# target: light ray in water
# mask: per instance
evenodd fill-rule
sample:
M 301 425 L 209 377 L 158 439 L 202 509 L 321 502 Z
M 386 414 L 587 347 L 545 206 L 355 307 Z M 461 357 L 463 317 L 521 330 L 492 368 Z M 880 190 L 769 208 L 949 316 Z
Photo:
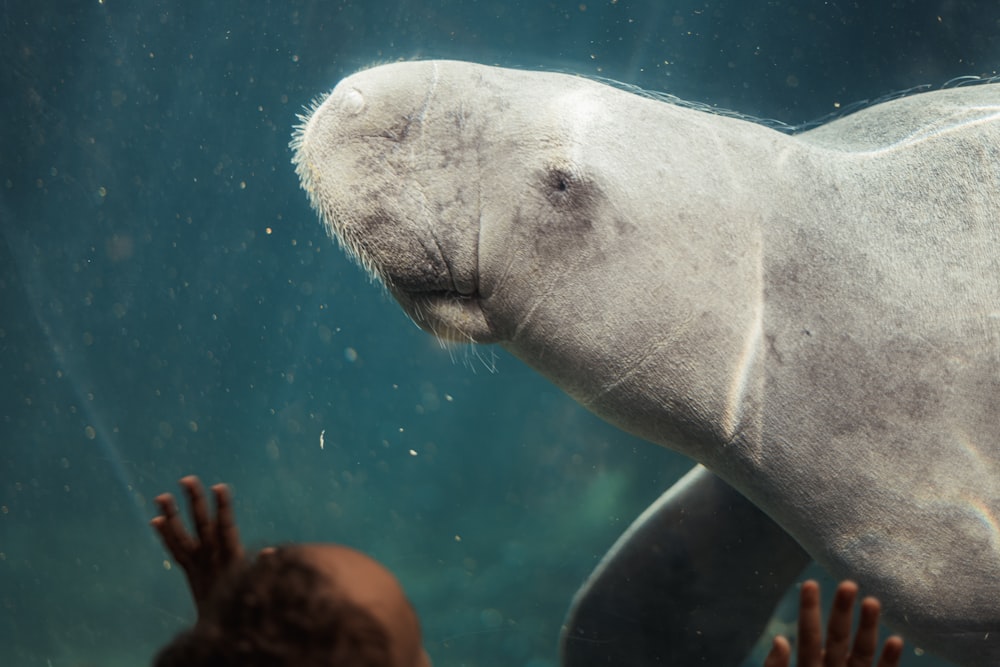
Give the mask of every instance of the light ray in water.
M 85 360 L 66 352 L 70 349 L 66 332 L 72 330 L 69 323 L 57 323 L 65 326 L 55 326 L 45 315 L 45 305 L 50 303 L 53 290 L 45 281 L 40 248 L 30 241 L 26 232 L 20 233 L 10 229 L 7 222 L 2 231 L 24 288 L 35 319 L 46 340 L 48 349 L 68 381 L 87 422 L 84 436 L 97 442 L 115 477 L 129 500 L 128 504 L 141 524 L 148 522 L 147 511 L 115 442 L 113 429 L 109 428 L 95 405 L 98 396 L 92 374 L 88 372 Z M 3 220 L 13 220 L 8 211 L 4 211 Z M 93 391 L 84 390 L 87 386 L 95 387 Z

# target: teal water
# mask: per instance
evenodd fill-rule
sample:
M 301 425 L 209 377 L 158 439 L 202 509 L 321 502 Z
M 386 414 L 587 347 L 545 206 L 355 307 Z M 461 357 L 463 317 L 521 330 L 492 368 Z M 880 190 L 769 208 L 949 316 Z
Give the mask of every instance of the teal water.
M 555 667 L 558 628 L 573 592 L 628 523 L 690 466 L 683 458 L 622 434 L 586 413 L 552 386 L 496 348 L 444 348 L 414 326 L 325 236 L 296 181 L 287 145 L 297 112 L 344 75 L 366 65 L 403 58 L 445 57 L 598 75 L 788 123 L 808 121 L 848 103 L 962 75 L 995 75 L 1000 62 L 1000 11 L 994 3 L 898 2 L 894 3 L 772 2 L 337 2 L 126 3 L 92 2 L 4 2 L 0 10 L 0 447 L 0 666 L 140 665 L 194 617 L 179 570 L 169 568 L 146 522 L 154 515 L 150 500 L 185 473 L 232 484 L 244 537 L 251 546 L 294 540 L 345 542 L 371 553 L 397 572 L 422 615 L 427 648 L 437 666 Z M 937 667 L 943 662 L 911 652 L 903 664 Z

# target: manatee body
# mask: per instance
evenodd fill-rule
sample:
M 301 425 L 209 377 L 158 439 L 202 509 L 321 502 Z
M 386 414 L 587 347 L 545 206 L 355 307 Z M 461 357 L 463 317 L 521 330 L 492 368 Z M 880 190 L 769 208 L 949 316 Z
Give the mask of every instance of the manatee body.
M 915 643 L 965 666 L 1000 665 L 1000 143 L 1000 85 L 984 85 L 920 94 L 875 106 L 798 135 L 643 97 L 583 77 L 426 60 L 375 67 L 346 78 L 306 117 L 293 142 L 297 173 L 329 230 L 389 290 L 418 325 L 445 339 L 500 344 L 546 376 L 590 410 L 631 433 L 691 456 L 748 499 L 835 576 L 856 578 L 866 593 L 881 597 L 891 626 Z

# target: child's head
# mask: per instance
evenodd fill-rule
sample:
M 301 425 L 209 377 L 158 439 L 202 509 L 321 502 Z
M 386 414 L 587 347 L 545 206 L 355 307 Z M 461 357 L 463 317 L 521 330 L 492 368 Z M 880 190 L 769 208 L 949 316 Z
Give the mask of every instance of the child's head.
M 333 544 L 303 544 L 265 550 L 233 572 L 214 592 L 209 606 L 194 627 L 178 636 L 156 656 L 155 667 L 295 666 L 300 667 L 429 667 L 429 660 L 422 646 L 418 619 L 395 577 L 376 561 L 353 549 Z

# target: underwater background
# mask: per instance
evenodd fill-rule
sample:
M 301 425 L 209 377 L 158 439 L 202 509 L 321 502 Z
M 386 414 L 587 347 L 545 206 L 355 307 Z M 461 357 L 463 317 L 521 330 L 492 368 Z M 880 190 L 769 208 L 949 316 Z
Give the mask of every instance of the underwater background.
M 156 649 L 195 618 L 180 569 L 170 565 L 148 525 L 154 497 L 187 473 L 233 485 L 242 536 L 251 547 L 293 540 L 344 542 L 368 552 L 396 571 L 421 615 L 427 648 L 436 667 L 556 667 L 558 631 L 572 594 L 630 521 L 692 465 L 687 459 L 617 432 L 498 348 L 444 347 L 423 332 L 327 238 L 294 175 L 288 143 L 297 113 L 346 74 L 378 62 L 433 57 L 597 75 L 790 124 L 812 121 L 853 102 L 965 75 L 994 76 L 1000 66 L 1000 6 L 996 2 L 668 1 L 154 2 L 5 0 L 0 8 L 0 637 L 0 666 L 121 666 L 148 663 Z M 904 666 L 938 667 L 946 663 L 907 647 Z M 773 629 L 794 618 L 794 607 L 786 603 Z

